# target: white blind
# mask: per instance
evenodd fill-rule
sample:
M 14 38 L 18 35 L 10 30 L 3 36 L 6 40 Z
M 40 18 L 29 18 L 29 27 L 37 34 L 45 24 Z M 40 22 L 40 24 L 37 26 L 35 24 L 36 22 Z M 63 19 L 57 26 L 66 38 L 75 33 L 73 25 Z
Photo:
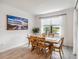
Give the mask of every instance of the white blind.
M 44 30 L 43 29 L 44 25 L 53 25 L 60 26 L 63 33 L 64 29 L 63 30 L 64 26 L 64 22 L 65 18 L 64 20 L 65 16 L 64 18 L 65 15 L 61 15 L 61 16 L 50 17 L 46 18 L 41 18 L 41 31 L 43 34 Z

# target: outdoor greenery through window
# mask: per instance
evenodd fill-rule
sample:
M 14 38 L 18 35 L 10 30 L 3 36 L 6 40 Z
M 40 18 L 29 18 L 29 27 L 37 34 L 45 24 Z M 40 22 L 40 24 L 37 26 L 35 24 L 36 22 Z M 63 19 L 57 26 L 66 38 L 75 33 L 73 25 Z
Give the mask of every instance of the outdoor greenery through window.
M 60 35 L 64 33 L 64 16 L 57 16 L 55 17 L 51 17 L 45 18 L 41 18 L 41 33 L 49 34 L 50 33 L 59 34 Z

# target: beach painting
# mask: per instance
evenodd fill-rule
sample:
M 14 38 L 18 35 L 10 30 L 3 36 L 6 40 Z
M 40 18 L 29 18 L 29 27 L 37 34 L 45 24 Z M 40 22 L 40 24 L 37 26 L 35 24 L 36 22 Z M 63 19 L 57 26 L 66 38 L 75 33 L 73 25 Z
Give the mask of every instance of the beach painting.
M 9 15 L 7 15 L 7 30 L 27 30 L 28 28 L 28 19 L 20 17 Z

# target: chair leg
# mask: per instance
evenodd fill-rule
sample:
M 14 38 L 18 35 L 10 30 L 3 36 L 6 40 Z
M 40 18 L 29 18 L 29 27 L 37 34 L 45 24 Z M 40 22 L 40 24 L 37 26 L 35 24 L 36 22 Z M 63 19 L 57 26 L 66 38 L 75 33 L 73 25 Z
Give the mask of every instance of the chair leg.
M 32 46 L 31 53 L 34 49 L 34 46 Z
M 59 49 L 60 58 L 62 59 L 61 52 Z
M 38 47 L 37 52 L 38 56 L 40 53 L 40 49 Z
M 28 48 L 30 45 L 30 43 L 28 43 Z
M 64 54 L 63 49 L 61 49 L 62 53 L 63 54 Z
M 52 59 L 51 56 L 50 54 L 50 59 Z

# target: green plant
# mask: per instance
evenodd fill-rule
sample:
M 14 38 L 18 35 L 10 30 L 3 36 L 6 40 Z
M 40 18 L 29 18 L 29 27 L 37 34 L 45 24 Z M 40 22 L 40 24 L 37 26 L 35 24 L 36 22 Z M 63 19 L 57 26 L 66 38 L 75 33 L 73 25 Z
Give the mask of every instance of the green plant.
M 39 28 L 33 28 L 32 31 L 34 33 L 39 33 Z
M 49 30 L 49 27 L 45 27 L 44 29 L 46 35 Z

